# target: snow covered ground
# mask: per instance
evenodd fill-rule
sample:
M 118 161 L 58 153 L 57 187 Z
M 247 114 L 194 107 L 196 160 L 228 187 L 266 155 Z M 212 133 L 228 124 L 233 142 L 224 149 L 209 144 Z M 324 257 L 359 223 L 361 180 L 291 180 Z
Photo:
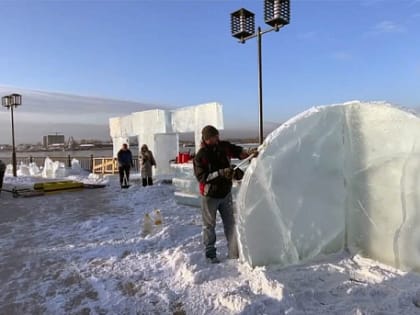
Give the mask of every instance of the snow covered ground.
M 251 268 L 244 263 L 226 259 L 226 245 L 220 220 L 217 231 L 219 256 L 223 259 L 221 264 L 209 264 L 205 261 L 201 245 L 201 219 L 199 209 L 175 204 L 173 193 L 173 186 L 164 183 L 143 189 L 136 180 L 128 190 L 120 190 L 116 177 L 109 177 L 107 188 L 62 193 L 30 198 L 15 198 L 4 192 L 0 194 L 0 314 L 236 314 L 420 314 L 420 274 L 406 273 L 359 256 L 352 257 L 344 253 L 326 257 L 306 264 L 280 269 L 274 266 Z M 159 208 L 163 216 L 163 225 L 154 227 L 153 232 L 145 237 L 141 236 L 143 215 Z M 5 188 L 27 186 L 41 179 L 32 177 L 5 177 Z M 96 179 L 75 176 L 71 178 L 89 182 Z

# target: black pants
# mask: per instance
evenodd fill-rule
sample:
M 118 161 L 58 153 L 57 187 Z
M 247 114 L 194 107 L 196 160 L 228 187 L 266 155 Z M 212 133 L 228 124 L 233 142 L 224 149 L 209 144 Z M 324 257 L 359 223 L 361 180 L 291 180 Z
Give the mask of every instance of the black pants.
M 147 178 L 142 178 L 142 185 L 145 186 L 149 185 L 153 185 L 153 182 L 152 177 L 145 177 Z
M 0 171 L 0 189 L 2 189 L 3 181 L 5 173 L 5 171 Z
M 130 166 L 128 165 L 124 166 L 120 166 L 119 168 L 119 172 L 120 184 L 121 186 L 126 185 L 128 185 L 129 181 L 130 170 Z M 126 177 L 126 181 L 128 182 L 124 182 L 124 174 Z

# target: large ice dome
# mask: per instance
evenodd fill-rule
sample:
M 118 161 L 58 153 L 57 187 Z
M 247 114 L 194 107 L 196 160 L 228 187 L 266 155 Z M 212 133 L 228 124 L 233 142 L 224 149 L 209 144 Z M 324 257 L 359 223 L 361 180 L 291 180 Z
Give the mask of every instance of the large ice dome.
M 347 249 L 352 253 L 358 253 L 405 270 L 420 270 L 420 144 L 420 117 L 385 103 L 364 103 L 355 101 L 344 104 L 313 108 L 293 118 L 271 133 L 264 142 L 258 158 L 253 160 L 245 175 L 238 197 L 238 233 L 241 257 L 253 266 L 271 264 L 290 265 L 325 254 Z

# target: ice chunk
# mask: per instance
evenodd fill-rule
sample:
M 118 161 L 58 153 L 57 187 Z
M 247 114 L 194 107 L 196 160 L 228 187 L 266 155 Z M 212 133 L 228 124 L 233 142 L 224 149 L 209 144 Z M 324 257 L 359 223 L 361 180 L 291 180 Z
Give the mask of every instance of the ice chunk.
M 132 118 L 130 115 L 127 116 L 109 118 L 110 136 L 113 138 L 124 137 L 128 137 L 132 135 L 133 133 L 133 129 Z
M 5 172 L 5 177 L 9 177 L 13 176 L 13 165 L 11 164 L 7 164 Z
M 177 133 L 194 132 L 195 134 L 196 149 L 198 150 L 201 140 L 201 128 L 210 123 L 221 130 L 223 127 L 222 105 L 213 102 L 199 105 L 186 107 L 175 110 L 162 110 L 158 109 L 132 113 L 131 115 L 120 117 L 114 117 L 109 119 L 110 134 L 113 142 L 113 153 L 115 158 L 123 143 L 128 143 L 128 138 L 136 136 L 140 148 L 142 144 L 147 144 L 150 150 L 154 153 L 157 160 L 156 175 L 169 175 L 170 169 L 168 161 L 176 157 L 178 150 L 178 137 Z M 172 135 L 163 139 L 160 135 Z M 164 148 L 165 143 L 169 144 L 168 149 Z M 177 141 L 173 143 L 169 143 L 169 141 Z M 132 152 L 135 156 L 138 153 Z
M 31 176 L 30 169 L 28 165 L 27 165 L 22 162 L 21 162 L 17 170 L 17 176 Z
M 223 115 L 222 108 L 221 104 L 215 102 L 213 103 L 209 103 L 193 106 L 182 108 L 177 110 L 172 113 L 172 127 L 175 132 L 183 133 L 188 132 L 194 132 L 195 136 L 195 147 L 197 151 L 200 147 L 201 139 L 201 131 L 204 126 L 209 124 L 214 126 L 219 129 L 223 129 L 224 126 L 223 121 Z
M 31 177 L 32 176 L 39 176 L 41 175 L 41 171 L 40 169 L 35 162 L 33 162 L 29 164 L 29 169 Z
M 133 128 L 132 131 L 132 135 L 144 134 L 148 133 L 150 134 L 172 132 L 170 124 L 170 112 L 163 110 L 155 109 L 157 110 L 149 110 L 140 112 L 136 112 L 131 115 Z
M 64 162 L 54 161 L 47 157 L 44 162 L 44 167 L 42 171 L 42 177 L 45 178 L 49 178 L 54 179 L 59 178 L 63 178 L 67 176 L 67 171 Z
M 348 217 L 347 224 L 348 244 L 352 252 L 359 251 L 364 255 L 399 268 L 420 270 L 420 206 L 420 118 L 393 107 L 387 106 L 363 106 L 363 104 L 355 104 L 346 110 L 346 160 L 345 177 L 348 184 L 347 191 L 347 209 Z
M 420 137 L 420 118 L 385 104 L 352 102 L 341 105 L 314 108 L 290 120 L 267 137 L 259 157 L 253 161 L 246 173 L 238 197 L 238 230 L 241 254 L 251 265 L 262 265 L 275 263 L 286 265 L 303 261 L 324 253 L 328 253 L 347 248 L 353 253 L 360 252 L 365 255 L 400 268 L 420 270 L 420 250 L 417 245 L 420 238 L 420 193 L 419 189 L 420 147 L 416 142 Z
M 317 255 L 325 251 L 336 251 L 344 246 L 344 207 L 345 197 L 344 180 L 342 172 L 344 155 L 342 130 L 343 126 L 343 107 L 338 106 L 326 109 L 312 110 L 287 123 L 272 133 L 265 142 L 265 150 L 260 155 L 257 162 L 254 160 L 248 168 L 240 189 L 238 199 L 239 214 L 238 219 L 239 238 L 243 257 L 252 265 L 263 265 L 273 263 L 292 264 Z
M 51 159 L 47 157 L 44 162 L 44 166 L 42 172 L 42 177 L 47 178 L 55 178 L 54 169 L 54 163 Z
M 175 159 L 178 154 L 179 148 L 178 146 L 179 138 L 178 134 L 174 133 L 169 133 L 165 134 L 155 134 L 154 140 L 155 144 L 155 148 L 154 155 L 157 165 L 155 175 L 171 175 L 173 172 L 170 166 L 171 160 Z
M 113 143 L 113 157 L 116 157 L 118 152 L 121 148 L 124 143 L 129 143 L 129 138 L 133 133 L 133 125 L 131 116 L 124 116 L 120 117 L 114 117 L 109 119 L 110 136 L 111 136 Z

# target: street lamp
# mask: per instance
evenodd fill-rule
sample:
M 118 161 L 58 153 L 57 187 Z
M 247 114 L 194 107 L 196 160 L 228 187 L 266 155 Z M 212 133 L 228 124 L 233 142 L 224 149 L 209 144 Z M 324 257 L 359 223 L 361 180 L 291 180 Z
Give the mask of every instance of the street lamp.
M 13 176 L 16 177 L 17 175 L 17 168 L 15 143 L 14 130 L 14 121 L 13 108 L 18 106 L 21 105 L 22 100 L 22 96 L 19 94 L 13 94 L 2 97 L 2 105 L 7 108 L 11 110 L 11 114 L 12 134 L 12 158 L 13 172 Z
M 231 30 L 232 36 L 238 39 L 240 43 L 244 43 L 249 39 L 257 37 L 258 47 L 258 75 L 259 89 L 258 87 L 259 95 L 259 143 L 262 144 L 263 140 L 263 105 L 262 82 L 262 35 L 272 31 L 279 31 L 280 28 L 290 23 L 290 0 L 264 0 L 264 15 L 265 23 L 272 27 L 272 28 L 262 31 L 260 26 L 255 33 L 255 14 L 243 8 L 231 13 Z

